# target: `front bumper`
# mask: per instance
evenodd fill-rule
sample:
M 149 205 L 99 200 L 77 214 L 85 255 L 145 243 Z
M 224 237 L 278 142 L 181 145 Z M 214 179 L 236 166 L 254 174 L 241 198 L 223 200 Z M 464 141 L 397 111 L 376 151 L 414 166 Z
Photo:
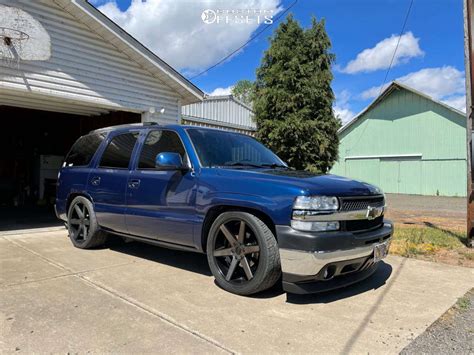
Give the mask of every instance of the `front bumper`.
M 295 230 L 288 226 L 277 226 L 277 232 L 280 249 L 280 256 L 283 275 L 283 286 L 285 291 L 295 293 L 305 293 L 320 292 L 346 286 L 370 276 L 377 269 L 377 263 L 373 263 L 373 254 L 374 244 L 390 242 L 393 231 L 392 223 L 385 221 L 383 225 L 375 230 L 362 233 L 340 232 L 330 232 L 320 233 L 302 232 Z

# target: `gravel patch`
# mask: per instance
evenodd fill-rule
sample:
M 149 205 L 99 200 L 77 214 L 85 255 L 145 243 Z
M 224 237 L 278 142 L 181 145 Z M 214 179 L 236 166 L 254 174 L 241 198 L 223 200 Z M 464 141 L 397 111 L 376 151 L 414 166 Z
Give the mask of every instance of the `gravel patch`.
M 455 214 L 465 218 L 467 205 L 467 199 L 464 197 L 454 197 L 432 196 L 411 195 L 397 194 L 386 194 L 389 209 L 428 212 L 433 212 L 438 215 L 446 213 Z
M 402 355 L 415 354 L 474 354 L 474 289 L 472 289 L 439 319 L 405 348 L 401 352 Z

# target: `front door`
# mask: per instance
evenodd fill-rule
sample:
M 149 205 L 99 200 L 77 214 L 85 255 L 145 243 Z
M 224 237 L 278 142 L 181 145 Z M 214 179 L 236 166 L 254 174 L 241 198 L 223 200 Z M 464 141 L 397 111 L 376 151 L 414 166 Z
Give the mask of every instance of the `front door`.
M 145 138 L 135 168 L 131 172 L 127 186 L 127 201 L 126 222 L 129 233 L 135 235 L 176 244 L 193 246 L 193 228 L 196 221 L 195 208 L 196 180 L 194 174 L 191 170 L 160 170 L 155 167 L 155 158 L 157 154 L 164 152 L 172 152 L 179 153 L 185 163 L 189 164 L 186 152 L 180 138 L 176 132 L 168 130 L 151 130 Z
M 138 131 L 114 136 L 109 141 L 105 150 L 102 155 L 97 168 L 93 169 L 89 175 L 88 190 L 92 197 L 98 222 L 100 226 L 111 230 L 123 233 L 127 232 L 124 215 L 126 206 L 125 194 L 130 171 L 129 166 L 133 151 L 139 135 Z

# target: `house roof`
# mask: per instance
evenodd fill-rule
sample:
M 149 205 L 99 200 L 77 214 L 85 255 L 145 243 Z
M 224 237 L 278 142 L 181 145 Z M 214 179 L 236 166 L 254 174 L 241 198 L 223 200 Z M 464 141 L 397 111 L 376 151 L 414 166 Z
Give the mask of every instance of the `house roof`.
M 454 108 L 446 104 L 408 86 L 397 81 L 393 81 L 388 87 L 384 89 L 382 93 L 376 98 L 365 108 L 339 129 L 338 133 L 341 133 L 347 129 L 355 123 L 366 113 L 380 102 L 395 90 L 403 89 L 413 93 L 424 98 L 444 107 L 449 110 L 464 117 L 465 117 L 465 113 Z
M 54 0 L 58 5 L 84 23 L 92 30 L 110 43 L 140 65 L 154 76 L 176 91 L 181 98 L 181 105 L 189 104 L 203 100 L 204 94 L 202 91 L 160 58 L 97 9 L 86 0 Z

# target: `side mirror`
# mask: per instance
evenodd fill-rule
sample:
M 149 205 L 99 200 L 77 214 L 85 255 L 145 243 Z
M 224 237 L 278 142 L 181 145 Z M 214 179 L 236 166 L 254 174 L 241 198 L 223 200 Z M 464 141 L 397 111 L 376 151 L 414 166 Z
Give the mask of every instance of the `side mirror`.
M 187 168 L 183 163 L 181 156 L 177 153 L 169 152 L 162 152 L 157 155 L 155 159 L 155 166 L 157 169 L 164 170 L 178 170 L 187 169 Z

